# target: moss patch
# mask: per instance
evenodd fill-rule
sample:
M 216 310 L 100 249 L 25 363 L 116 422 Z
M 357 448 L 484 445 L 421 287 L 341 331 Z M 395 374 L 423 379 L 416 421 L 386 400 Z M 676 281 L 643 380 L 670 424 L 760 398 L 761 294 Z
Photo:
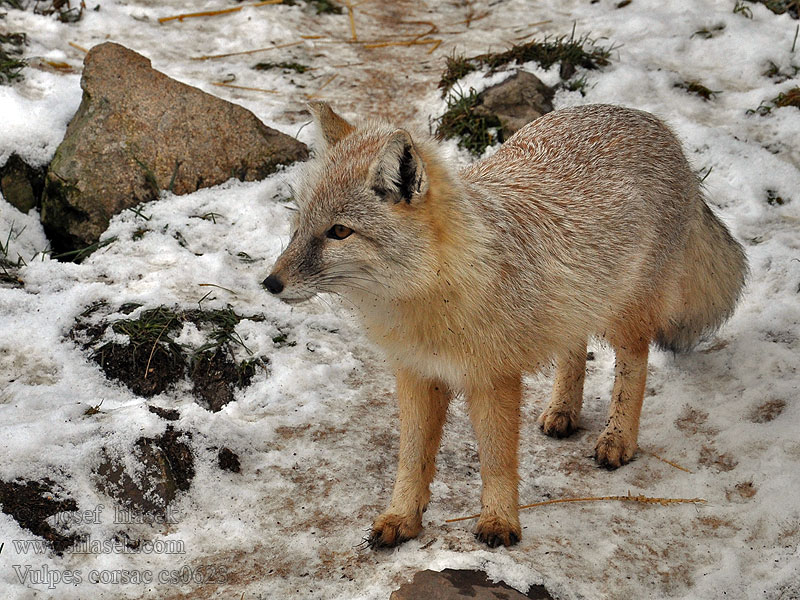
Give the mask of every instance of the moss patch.
M 163 306 L 141 311 L 136 316 L 109 321 L 110 308 L 105 304 L 101 303 L 89 307 L 79 317 L 69 335 L 80 347 L 90 352 L 90 358 L 99 365 L 107 377 L 121 382 L 139 396 L 150 397 L 167 391 L 170 387 L 187 378 L 191 381 L 193 394 L 201 405 L 214 412 L 218 411 L 233 399 L 236 390 L 246 387 L 258 371 L 267 369 L 270 358 L 253 355 L 235 331 L 236 326 L 244 319 L 264 321 L 261 315 L 245 317 L 228 308 L 213 310 L 179 310 Z M 206 333 L 208 341 L 199 348 L 177 343 L 174 339 L 188 322 Z M 115 334 L 127 336 L 127 343 L 115 341 L 101 342 L 108 331 Z M 249 356 L 243 360 L 237 360 L 234 351 L 235 346 L 243 348 Z M 119 308 L 119 312 L 130 314 L 141 306 L 128 304 Z

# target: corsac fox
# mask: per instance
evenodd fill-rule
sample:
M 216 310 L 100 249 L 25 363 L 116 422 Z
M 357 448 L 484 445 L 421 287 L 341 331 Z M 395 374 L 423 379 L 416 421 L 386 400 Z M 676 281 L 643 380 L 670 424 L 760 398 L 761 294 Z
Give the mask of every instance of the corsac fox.
M 353 126 L 321 102 L 309 105 L 321 134 L 318 155 L 309 163 L 296 191 L 297 210 L 291 241 L 262 285 L 284 302 L 300 302 L 324 291 L 344 296 L 358 309 L 368 336 L 384 350 L 396 374 L 400 422 L 399 463 L 390 507 L 375 520 L 368 541 L 372 547 L 392 546 L 419 535 L 448 404 L 453 396 L 463 392 L 478 441 L 482 483 L 482 508 L 475 535 L 491 547 L 516 544 L 522 534 L 518 514 L 518 445 L 523 375 L 556 363 L 553 397 L 537 421 L 546 435 L 562 437 L 577 429 L 582 402 L 587 339 L 602 338 L 616 350 L 616 370 L 608 420 L 595 446 L 597 463 L 612 469 L 629 462 L 635 454 L 650 344 L 675 351 L 689 350 L 700 336 L 717 328 L 732 313 L 745 281 L 747 265 L 743 250 L 709 208 L 677 139 L 661 121 L 646 112 L 607 105 L 576 107 L 550 113 L 523 127 L 490 156 L 458 172 L 447 162 L 436 141 L 378 121 Z

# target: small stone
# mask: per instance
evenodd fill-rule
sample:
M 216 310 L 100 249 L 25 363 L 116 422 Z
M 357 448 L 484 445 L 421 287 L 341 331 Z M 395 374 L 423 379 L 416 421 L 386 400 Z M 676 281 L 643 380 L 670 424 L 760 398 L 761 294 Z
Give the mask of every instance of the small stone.
M 166 515 L 168 506 L 174 499 L 179 491 L 187 491 L 195 474 L 193 454 L 187 443 L 180 439 L 185 434 L 168 425 L 164 434 L 156 438 L 141 437 L 135 443 L 131 458 L 138 462 L 137 468 L 132 470 L 127 469 L 123 461 L 109 455 L 108 451 L 103 449 L 103 461 L 95 471 L 98 489 L 113 498 L 126 508 L 157 519 Z
M 175 421 L 180 418 L 180 414 L 178 410 L 174 409 L 170 409 L 149 405 L 148 408 L 149 412 L 155 414 L 161 418 L 168 421 Z
M 227 447 L 222 447 L 218 453 L 218 463 L 220 468 L 235 473 L 239 473 L 241 469 L 239 456 Z
M 38 169 L 27 164 L 17 154 L 12 154 L 3 166 L 0 166 L 0 192 L 5 200 L 21 212 L 26 213 L 39 206 L 44 184 L 44 168 Z
M 552 101 L 555 92 L 532 74 L 521 70 L 504 81 L 483 91 L 479 96 L 480 104 L 473 110 L 476 114 L 484 116 L 496 116 L 501 123 L 502 139 L 506 140 L 525 125 L 530 122 L 553 110 Z
M 437 600 L 463 600 L 468 598 L 474 600 L 552 600 L 552 597 L 543 586 L 532 586 L 526 595 L 501 582 L 494 583 L 489 580 L 485 573 L 479 571 L 446 569 L 440 572 L 428 570 L 417 572 L 411 583 L 404 584 L 390 596 L 390 600 L 418 600 L 422 599 Z

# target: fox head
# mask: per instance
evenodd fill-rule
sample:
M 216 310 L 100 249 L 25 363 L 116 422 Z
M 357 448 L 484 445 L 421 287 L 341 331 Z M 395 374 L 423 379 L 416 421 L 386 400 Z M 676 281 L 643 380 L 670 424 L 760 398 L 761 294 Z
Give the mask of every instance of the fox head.
M 430 224 L 424 208 L 429 201 L 429 168 L 423 155 L 427 139 L 417 143 L 408 132 L 383 123 L 371 123 L 356 129 L 324 103 L 315 101 L 309 105 L 320 134 L 317 155 L 306 167 L 294 193 L 297 209 L 292 226 L 291 240 L 262 284 L 270 293 L 289 303 L 304 301 L 321 292 L 339 294 L 353 300 L 357 298 L 391 299 L 411 295 L 433 263 Z

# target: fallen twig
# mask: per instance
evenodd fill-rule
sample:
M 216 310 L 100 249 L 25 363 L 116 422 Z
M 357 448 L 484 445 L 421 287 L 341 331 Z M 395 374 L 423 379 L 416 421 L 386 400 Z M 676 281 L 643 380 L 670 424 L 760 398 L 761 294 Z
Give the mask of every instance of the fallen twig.
M 665 505 L 681 503 L 691 503 L 695 504 L 706 503 L 706 499 L 696 498 L 691 499 L 677 498 L 669 498 L 649 497 L 642 495 L 631 496 L 630 493 L 626 496 L 583 497 L 577 498 L 568 498 L 554 499 L 520 506 L 519 510 L 553 504 L 566 503 L 598 501 L 623 501 Z M 473 519 L 480 517 L 480 513 L 468 516 L 449 519 L 444 522 L 449 523 Z

